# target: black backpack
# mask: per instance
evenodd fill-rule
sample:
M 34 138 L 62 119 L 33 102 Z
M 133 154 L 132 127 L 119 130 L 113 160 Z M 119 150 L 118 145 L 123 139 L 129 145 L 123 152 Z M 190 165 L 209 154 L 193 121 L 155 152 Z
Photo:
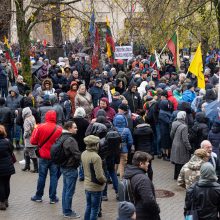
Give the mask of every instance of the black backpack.
M 118 187 L 118 194 L 120 203 L 121 201 L 125 201 L 130 202 L 134 204 L 135 204 L 135 198 L 132 190 L 131 181 L 130 179 L 125 179 L 125 178 L 120 181 L 119 180 Z
M 65 161 L 66 162 L 68 158 L 66 157 L 65 152 L 63 146 L 64 141 L 68 139 L 70 137 L 66 135 L 61 135 L 52 146 L 50 151 L 51 159 L 55 164 L 60 165 L 65 165 Z

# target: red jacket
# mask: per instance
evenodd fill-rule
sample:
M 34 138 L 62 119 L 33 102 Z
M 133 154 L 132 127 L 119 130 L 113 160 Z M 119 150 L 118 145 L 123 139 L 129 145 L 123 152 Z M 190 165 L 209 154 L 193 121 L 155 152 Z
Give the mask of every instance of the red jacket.
M 56 131 L 54 133 L 49 139 L 42 147 L 41 145 L 43 144 L 48 137 L 50 135 L 51 135 L 56 125 L 56 112 L 52 110 L 51 110 L 47 112 L 45 116 L 45 123 L 40 124 L 35 128 L 33 132 L 30 140 L 31 144 L 41 146 L 41 147 L 39 151 L 41 158 L 46 159 L 51 159 L 50 155 L 50 151 L 51 147 L 60 136 L 62 132 L 62 127 L 58 126 L 57 127 Z
M 167 99 L 173 104 L 174 110 L 174 111 L 177 110 L 178 105 L 178 101 L 176 99 L 173 95 L 172 91 L 170 90 L 168 91 L 167 92 L 168 98 Z

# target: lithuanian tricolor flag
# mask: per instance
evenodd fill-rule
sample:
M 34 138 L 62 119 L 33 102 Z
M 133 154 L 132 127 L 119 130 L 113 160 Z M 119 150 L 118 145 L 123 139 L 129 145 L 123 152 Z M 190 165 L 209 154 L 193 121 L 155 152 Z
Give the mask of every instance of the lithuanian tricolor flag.
M 4 44 L 5 54 L 6 52 L 5 56 L 8 61 L 10 61 L 11 65 L 12 68 L 15 76 L 17 77 L 18 75 L 18 71 L 13 59 L 13 54 L 11 50 L 10 49 L 9 43 L 8 42 L 8 38 L 7 40 L 6 36 L 4 36 Z
M 106 18 L 106 36 L 107 52 L 107 56 L 110 60 L 110 61 L 112 64 L 114 60 L 114 56 L 115 46 L 111 31 L 110 24 L 110 23 L 107 17 Z
M 176 31 L 171 38 L 167 43 L 167 46 L 173 55 L 173 59 L 174 57 L 173 61 L 174 65 L 178 67 L 179 65 L 179 47 L 178 38 L 178 34 Z

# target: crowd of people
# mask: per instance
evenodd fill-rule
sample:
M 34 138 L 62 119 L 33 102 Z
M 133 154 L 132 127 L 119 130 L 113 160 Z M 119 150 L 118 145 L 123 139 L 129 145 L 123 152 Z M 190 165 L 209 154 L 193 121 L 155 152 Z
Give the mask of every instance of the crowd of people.
M 126 63 L 115 60 L 112 65 L 106 60 L 103 68 L 92 70 L 88 57 L 79 58 L 74 54 L 64 58 L 60 57 L 58 61 L 47 59 L 45 54 L 39 54 L 35 59 L 35 63 L 41 64 L 41 68 L 34 72 L 34 82 L 33 89 L 26 83 L 22 75 L 21 64 L 16 62 L 20 75 L 14 78 L 10 66 L 5 59 L 1 57 L 0 72 L 0 153 L 0 210 L 7 210 L 10 190 L 10 176 L 16 172 L 13 165 L 13 150 L 24 150 L 25 165 L 21 170 L 39 173 L 36 192 L 30 199 L 34 202 L 42 202 L 48 169 L 50 173 L 50 182 L 49 195 L 51 205 L 60 201 L 56 194 L 57 185 L 61 174 L 63 178 L 62 213 L 66 218 L 80 218 L 79 214 L 72 207 L 72 201 L 77 181 L 84 181 L 86 200 L 85 220 L 94 220 L 102 216 L 101 201 L 108 201 L 108 184 L 112 183 L 118 200 L 118 184 L 123 178 L 130 179 L 135 199 L 134 205 L 128 202 L 119 202 L 119 220 L 132 219 L 143 220 L 160 220 L 160 210 L 156 200 L 153 182 L 153 169 L 152 162 L 155 157 L 174 164 L 174 177 L 178 185 L 187 189 L 186 197 L 185 216 L 191 209 L 193 195 L 197 195 L 194 204 L 199 209 L 198 213 L 201 219 L 217 219 L 220 202 L 220 186 L 217 182 L 220 174 L 219 158 L 220 136 L 220 115 L 216 107 L 207 115 L 207 110 L 210 104 L 217 101 L 220 69 L 213 59 L 205 66 L 204 71 L 206 85 L 204 89 L 197 88 L 197 79 L 193 74 L 187 73 L 188 63 L 183 60 L 178 71 L 171 60 L 166 60 L 161 69 L 153 69 L 149 57 L 136 57 Z M 59 163 L 53 161 L 52 150 L 54 146 L 63 145 L 65 160 Z M 33 160 L 33 170 L 29 167 Z M 192 192 L 196 189 L 200 194 Z

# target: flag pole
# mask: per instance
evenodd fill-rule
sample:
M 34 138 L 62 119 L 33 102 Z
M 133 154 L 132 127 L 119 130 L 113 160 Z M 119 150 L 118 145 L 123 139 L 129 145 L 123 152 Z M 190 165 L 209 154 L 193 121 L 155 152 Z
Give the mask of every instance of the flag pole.
M 167 42 L 161 51 L 158 57 L 160 58 L 160 57 L 165 49 L 167 45 Z M 156 62 L 156 59 L 152 66 L 152 68 L 155 66 Z

